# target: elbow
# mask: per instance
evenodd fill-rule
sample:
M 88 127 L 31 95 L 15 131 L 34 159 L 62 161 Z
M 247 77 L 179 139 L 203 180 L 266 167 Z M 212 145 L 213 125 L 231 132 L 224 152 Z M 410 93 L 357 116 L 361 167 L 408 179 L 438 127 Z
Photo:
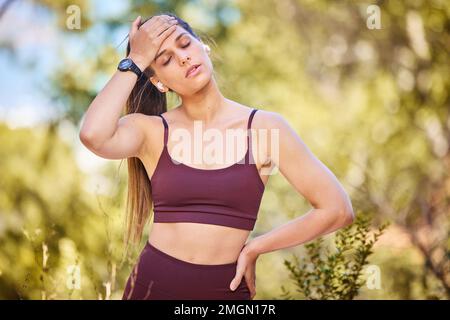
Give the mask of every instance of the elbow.
M 347 207 L 349 206 L 338 209 L 336 214 L 338 225 L 342 228 L 346 227 L 352 224 L 355 220 L 355 214 L 351 206 Z
M 347 193 L 341 203 L 341 204 L 338 208 L 337 213 L 339 224 L 342 228 L 346 227 L 350 225 L 354 222 L 356 218 L 355 215 L 350 198 Z
M 341 219 L 343 219 L 343 226 L 346 227 L 352 224 L 355 220 L 355 215 L 353 210 L 348 210 L 350 211 L 346 211 L 342 214 L 345 216 Z
M 83 145 L 92 150 L 98 148 L 99 142 L 98 144 L 98 139 L 95 134 L 86 130 L 81 130 L 79 133 L 79 138 Z
M 93 138 L 92 134 L 89 133 L 85 130 L 81 130 L 79 133 L 79 138 L 83 145 L 88 146 L 92 145 Z

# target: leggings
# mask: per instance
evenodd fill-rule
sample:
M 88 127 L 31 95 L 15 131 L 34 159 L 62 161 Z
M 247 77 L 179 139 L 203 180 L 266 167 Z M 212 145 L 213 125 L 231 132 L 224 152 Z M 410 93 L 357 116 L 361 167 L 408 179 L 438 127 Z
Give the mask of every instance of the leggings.
M 238 287 L 233 291 L 229 288 L 230 284 L 236 273 L 237 261 L 225 264 L 216 264 L 212 265 L 191 263 L 177 258 L 166 253 L 158 249 L 147 241 L 145 246 L 139 255 L 138 260 L 129 276 L 123 293 L 122 300 L 234 300 L 251 300 L 249 289 L 243 276 Z

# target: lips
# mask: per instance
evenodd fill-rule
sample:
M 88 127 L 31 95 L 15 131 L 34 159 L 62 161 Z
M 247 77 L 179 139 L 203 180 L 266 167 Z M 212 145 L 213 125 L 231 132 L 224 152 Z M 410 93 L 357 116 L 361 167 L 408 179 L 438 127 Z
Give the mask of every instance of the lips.
M 185 77 L 188 77 L 189 74 L 196 69 L 196 67 L 200 66 L 200 64 L 194 64 L 196 65 L 192 65 L 191 68 L 190 66 L 185 75 Z

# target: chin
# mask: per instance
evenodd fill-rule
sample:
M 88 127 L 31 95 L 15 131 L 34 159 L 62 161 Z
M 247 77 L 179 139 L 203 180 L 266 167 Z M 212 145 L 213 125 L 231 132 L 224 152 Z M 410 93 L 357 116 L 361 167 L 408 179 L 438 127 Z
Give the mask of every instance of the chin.
M 191 95 L 196 93 L 202 90 L 210 85 L 211 83 L 212 78 L 213 74 L 211 69 L 210 69 L 208 65 L 205 71 L 204 69 L 203 72 L 195 77 L 196 78 L 185 78 L 183 82 L 185 84 L 180 92 L 180 94 L 183 90 L 185 92 L 181 94 L 183 95 Z
M 212 77 L 212 73 L 210 68 L 208 66 L 205 71 L 204 69 L 202 72 L 193 78 L 188 78 L 185 80 L 189 80 L 188 83 L 197 88 L 202 87 L 206 85 L 211 81 Z M 205 66 L 203 65 L 203 67 L 207 67 Z

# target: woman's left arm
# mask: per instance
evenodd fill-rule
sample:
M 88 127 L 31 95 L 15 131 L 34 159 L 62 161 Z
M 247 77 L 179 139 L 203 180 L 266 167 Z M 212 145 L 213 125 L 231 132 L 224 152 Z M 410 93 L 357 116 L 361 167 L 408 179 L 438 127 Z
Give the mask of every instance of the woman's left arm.
M 264 116 L 267 127 L 279 130 L 278 149 L 275 141 L 270 141 L 272 150 L 277 150 L 278 154 L 270 152 L 270 159 L 294 188 L 310 202 L 313 208 L 305 214 L 260 236 L 253 239 L 247 249 L 259 254 L 299 245 L 348 225 L 354 221 L 354 213 L 349 197 L 340 183 L 332 172 L 315 156 L 285 119 L 277 113 L 266 111 Z
M 253 297 L 255 293 L 255 282 L 254 271 L 256 260 L 261 254 L 302 244 L 351 224 L 355 218 L 351 202 L 346 192 L 333 173 L 318 159 L 313 154 L 299 136 L 284 118 L 276 112 L 262 111 L 258 122 L 263 122 L 270 135 L 270 130 L 278 130 L 278 140 L 269 142 L 269 157 L 272 164 L 278 167 L 280 171 L 293 187 L 309 201 L 314 208 L 287 223 L 277 227 L 269 232 L 254 238 L 246 244 L 240 254 L 241 266 L 237 268 L 237 273 L 231 284 L 233 289 L 233 282 L 240 283 L 242 275 L 245 277 Z

